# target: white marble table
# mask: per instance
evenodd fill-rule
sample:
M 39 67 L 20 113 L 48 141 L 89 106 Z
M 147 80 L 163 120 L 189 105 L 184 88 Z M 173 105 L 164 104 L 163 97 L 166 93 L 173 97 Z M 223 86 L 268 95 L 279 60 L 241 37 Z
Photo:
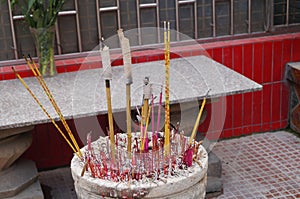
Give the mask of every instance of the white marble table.
M 255 91 L 262 89 L 262 86 L 236 72 L 213 60 L 204 56 L 195 56 L 186 58 L 172 59 L 171 62 L 170 96 L 171 104 L 194 101 L 201 99 L 205 96 L 206 92 L 210 89 L 209 98 Z M 52 78 L 46 78 L 46 82 L 52 92 L 57 103 L 66 119 L 77 118 L 102 114 L 107 113 L 106 99 L 105 94 L 105 84 L 102 75 L 102 68 L 60 74 Z M 0 81 L 0 130 L 51 122 L 21 84 L 17 78 L 16 80 Z M 142 103 L 142 92 L 143 80 L 145 76 L 149 76 L 152 84 L 154 95 L 158 95 L 164 80 L 164 61 L 157 61 L 132 65 L 133 76 L 132 93 L 132 108 Z M 112 104 L 114 112 L 124 111 L 126 106 L 125 99 L 125 85 L 124 70 L 122 66 L 113 67 L 112 92 Z M 58 117 L 40 86 L 35 78 L 24 78 L 25 81 L 40 100 L 52 117 L 58 120 Z

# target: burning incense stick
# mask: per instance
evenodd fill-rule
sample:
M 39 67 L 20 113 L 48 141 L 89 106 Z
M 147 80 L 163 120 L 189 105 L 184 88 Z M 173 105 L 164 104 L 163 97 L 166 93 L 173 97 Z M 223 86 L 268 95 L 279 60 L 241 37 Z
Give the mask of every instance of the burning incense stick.
M 112 109 L 111 98 L 110 81 L 112 78 L 112 73 L 110 59 L 109 49 L 106 45 L 101 51 L 102 60 L 102 64 L 104 69 L 103 77 L 104 76 L 106 88 L 106 94 L 108 113 L 109 130 L 110 142 L 111 150 L 113 161 L 114 163 L 115 161 L 115 144 L 114 133 L 113 120 Z
M 203 100 L 201 107 L 196 120 L 192 133 L 189 140 L 189 145 L 191 145 L 195 137 L 197 130 L 201 117 L 204 107 L 206 103 L 206 99 L 210 90 L 211 89 L 209 89 L 206 94 L 206 95 Z
M 122 50 L 123 57 L 124 69 L 126 80 L 126 114 L 127 134 L 127 141 L 128 139 L 127 149 L 130 155 L 131 151 L 131 141 L 132 137 L 131 132 L 131 86 L 132 82 L 131 61 L 130 46 L 129 41 L 126 37 L 125 39 L 122 29 L 118 29 L 118 34 Z
M 164 34 L 165 54 L 165 99 L 165 137 L 164 135 L 165 140 L 164 143 L 165 155 L 169 155 L 170 151 L 170 109 L 169 94 L 170 74 L 170 22 L 168 22 L 164 21 Z
M 31 63 L 28 60 L 24 55 L 25 60 L 27 64 L 30 68 L 37 79 L 40 85 L 42 86 L 43 90 L 47 96 L 52 105 L 59 116 L 60 119 L 68 134 L 78 153 L 82 156 L 80 149 L 77 142 L 72 133 L 65 119 L 54 98 L 51 92 L 45 82 L 38 68 L 33 59 L 29 56 Z M 32 65 L 33 63 L 33 67 Z
M 56 123 L 55 121 L 46 110 L 39 100 L 38 99 L 30 89 L 23 79 L 22 78 L 15 70 L 12 66 L 12 69 L 16 76 L 20 81 L 25 88 L 30 94 L 43 111 L 53 124 L 62 136 L 64 139 L 68 144 L 76 155 L 81 159 L 82 157 L 75 149 L 71 143 Z

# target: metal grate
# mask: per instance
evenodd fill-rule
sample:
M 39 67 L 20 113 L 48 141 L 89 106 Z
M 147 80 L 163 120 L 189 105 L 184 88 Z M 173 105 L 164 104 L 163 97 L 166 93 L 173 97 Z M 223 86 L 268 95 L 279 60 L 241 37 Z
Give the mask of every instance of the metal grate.
M 137 13 L 137 17 L 138 35 L 139 45 L 142 45 L 141 32 L 141 9 L 150 8 L 155 8 L 156 12 L 156 21 L 157 31 L 158 41 L 160 44 L 160 28 L 159 30 L 160 25 L 159 20 L 160 22 L 159 5 L 159 0 L 155 0 L 155 2 L 153 3 L 140 3 L 140 0 L 136 0 Z
M 96 4 L 97 10 L 96 14 L 97 18 L 98 32 L 98 42 L 100 43 L 102 39 L 102 35 L 101 20 L 101 12 L 117 12 L 117 22 L 118 26 L 117 29 L 120 29 L 121 27 L 120 10 L 120 4 L 119 0 L 116 0 L 116 5 L 114 6 L 100 7 L 99 0 L 96 0 Z
M 194 10 L 194 38 L 198 38 L 198 23 L 197 16 L 198 18 L 197 13 L 197 1 L 195 0 L 175 0 L 176 2 L 175 1 L 176 17 L 176 24 L 177 36 L 177 40 L 180 40 L 179 35 L 180 30 L 179 15 L 180 14 L 179 11 L 179 7 L 180 5 L 189 4 L 193 4 Z

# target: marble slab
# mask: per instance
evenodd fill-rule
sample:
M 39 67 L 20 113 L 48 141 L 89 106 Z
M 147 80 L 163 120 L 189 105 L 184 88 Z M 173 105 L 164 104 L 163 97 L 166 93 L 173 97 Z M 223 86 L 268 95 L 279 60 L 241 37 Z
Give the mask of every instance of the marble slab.
M 171 60 L 170 79 L 170 104 L 195 101 L 203 98 L 210 88 L 209 98 L 261 90 L 262 86 L 238 73 L 207 57 L 203 56 L 193 56 L 195 57 L 180 58 Z M 44 78 L 63 114 L 66 119 L 76 118 L 107 113 L 105 86 L 102 68 L 60 74 L 51 78 Z M 18 79 L 14 80 L 0 81 L 0 129 L 5 129 L 31 125 L 49 122 L 50 121 L 23 86 Z M 132 64 L 133 83 L 131 87 L 132 99 L 132 107 L 142 104 L 143 80 L 146 76 L 150 77 L 151 82 L 154 95 L 158 96 L 164 81 L 164 74 L 165 72 L 164 61 L 151 62 L 136 64 Z M 125 85 L 124 68 L 121 66 L 113 67 L 113 75 L 111 83 L 112 99 L 113 112 L 124 111 L 126 106 L 125 97 Z M 24 78 L 25 81 L 52 117 L 58 120 L 58 117 L 39 84 L 35 78 Z

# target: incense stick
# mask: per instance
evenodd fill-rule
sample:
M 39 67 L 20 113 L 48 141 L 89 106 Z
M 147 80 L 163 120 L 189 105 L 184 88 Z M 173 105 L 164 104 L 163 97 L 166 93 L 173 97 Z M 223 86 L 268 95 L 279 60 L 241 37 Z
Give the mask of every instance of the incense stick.
M 12 66 L 12 69 L 16 76 L 20 81 L 25 88 L 30 94 L 43 111 L 53 124 L 62 136 L 64 139 L 68 144 L 76 155 L 81 159 L 82 159 L 82 156 L 78 153 L 70 142 L 59 127 L 56 123 L 55 121 L 46 110 L 39 100 L 38 99 L 30 89 L 23 79 L 22 78 L 16 71 Z
M 123 59 L 125 76 L 126 78 L 126 115 L 127 135 L 127 149 L 130 156 L 131 154 L 131 141 L 132 137 L 131 132 L 131 86 L 132 82 L 131 61 L 130 46 L 129 41 L 128 39 L 124 37 L 123 31 L 124 30 L 120 29 L 118 30 L 118 34 L 122 50 Z
M 107 46 L 103 46 L 105 47 L 101 50 L 102 62 L 102 63 L 104 70 L 104 76 L 106 88 L 106 98 L 107 102 L 108 114 L 109 130 L 110 144 L 113 160 L 114 163 L 115 161 L 115 146 L 114 131 L 113 120 L 112 109 L 111 98 L 110 81 L 112 78 L 112 73 L 110 59 L 109 49 Z
M 33 59 L 29 56 L 30 59 L 33 64 L 33 67 L 31 64 L 25 56 L 24 57 L 26 62 L 32 71 L 34 75 L 37 79 L 39 83 L 42 87 L 44 91 L 51 103 L 58 115 L 70 138 L 76 149 L 80 155 L 81 157 L 82 155 L 82 154 L 78 145 L 63 115 L 56 102 L 55 101 L 53 96 L 51 92 L 46 84 Z
M 165 155 L 168 156 L 170 152 L 170 104 L 169 94 L 170 74 L 170 52 L 169 48 L 170 42 L 170 22 L 167 22 L 167 28 L 166 25 L 166 21 L 164 21 L 164 34 L 165 54 L 165 85 L 166 83 L 165 90 L 165 136 L 164 145 Z
M 205 97 L 204 98 L 199 112 L 194 126 L 193 129 L 192 133 L 189 140 L 189 145 L 191 145 L 195 137 L 197 130 L 197 128 L 199 124 L 203 110 L 206 103 L 206 99 L 210 90 L 210 88 L 207 92 Z
M 110 84 L 110 80 L 105 80 L 106 90 L 106 95 L 108 111 L 108 116 L 109 128 L 109 132 L 111 148 L 112 156 L 114 160 L 115 157 L 115 142 L 114 135 L 113 118 L 112 112 L 111 97 Z
M 149 131 L 147 131 L 149 123 L 150 113 L 151 113 L 151 109 L 152 108 L 148 107 L 147 115 L 146 122 L 143 135 L 144 135 L 142 141 L 142 151 L 146 148 L 144 148 L 146 140 L 148 138 L 147 133 Z

